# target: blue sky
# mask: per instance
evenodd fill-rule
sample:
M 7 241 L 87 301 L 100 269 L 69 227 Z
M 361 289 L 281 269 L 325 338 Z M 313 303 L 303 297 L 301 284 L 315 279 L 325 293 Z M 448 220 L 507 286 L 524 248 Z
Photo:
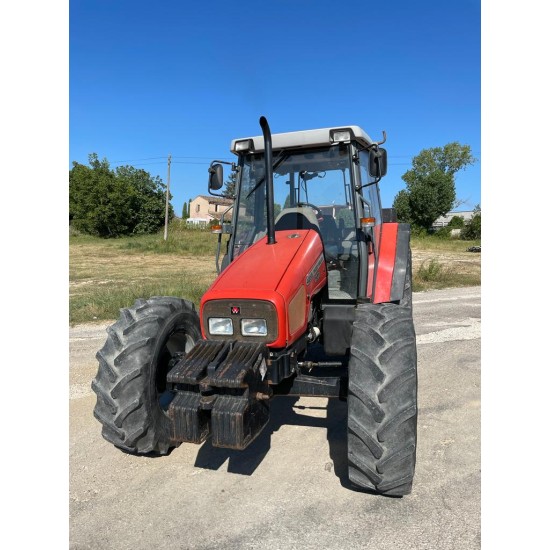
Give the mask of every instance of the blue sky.
M 257 119 L 266 115 L 273 133 L 354 124 L 361 126 L 373 139 L 381 139 L 383 130 L 387 131 L 388 174 L 381 183 L 382 205 L 390 207 L 397 192 L 405 187 L 401 177 L 420 150 L 454 141 L 469 145 L 479 162 L 456 175 L 457 197 L 466 202 L 458 209 L 470 209 L 481 202 L 480 69 L 480 2 L 400 1 L 350 4 L 321 0 L 254 2 L 152 2 L 117 0 L 70 1 L 69 85 L 70 112 L 69 160 L 87 164 L 89 152 L 107 158 L 112 166 L 130 163 L 166 180 L 168 154 L 172 154 L 171 179 L 172 205 L 179 216 L 185 200 L 207 192 L 207 170 L 210 159 L 233 159 L 228 147 L 232 138 L 262 134 Z

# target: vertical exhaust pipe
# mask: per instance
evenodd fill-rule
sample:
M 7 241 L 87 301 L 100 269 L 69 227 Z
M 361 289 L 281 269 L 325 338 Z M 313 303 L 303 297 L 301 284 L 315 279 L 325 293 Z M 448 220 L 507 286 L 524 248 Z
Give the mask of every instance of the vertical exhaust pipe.
M 272 145 L 270 128 L 266 118 L 263 116 L 258 120 L 262 129 L 264 140 L 265 179 L 266 183 L 266 195 L 267 229 L 267 244 L 275 244 L 274 215 L 274 201 L 273 178 Z

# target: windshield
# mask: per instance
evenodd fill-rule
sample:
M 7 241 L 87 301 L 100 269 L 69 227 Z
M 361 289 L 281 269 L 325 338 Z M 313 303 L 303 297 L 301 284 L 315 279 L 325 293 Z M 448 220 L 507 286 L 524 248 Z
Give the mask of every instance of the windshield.
M 275 231 L 291 229 L 312 229 L 317 231 L 322 239 L 328 274 L 328 294 L 330 299 L 341 300 L 354 299 L 357 295 L 359 268 L 357 234 L 350 178 L 350 155 L 348 146 L 333 146 L 320 149 L 292 152 L 280 151 L 273 154 Z M 237 221 L 233 244 L 233 257 L 237 256 L 250 246 L 266 235 L 267 223 L 265 194 L 266 190 L 264 158 L 262 154 L 244 156 L 241 162 L 242 180 L 236 212 Z
M 347 147 L 334 146 L 312 151 L 288 152 L 282 151 L 273 153 L 274 193 L 274 209 L 276 226 L 283 210 L 307 206 L 319 219 L 323 213 L 334 218 L 339 227 L 355 227 L 350 187 L 349 154 Z M 265 170 L 263 154 L 245 156 L 242 163 L 242 181 L 238 207 L 238 222 L 235 237 L 235 256 L 265 235 L 267 223 L 265 197 Z

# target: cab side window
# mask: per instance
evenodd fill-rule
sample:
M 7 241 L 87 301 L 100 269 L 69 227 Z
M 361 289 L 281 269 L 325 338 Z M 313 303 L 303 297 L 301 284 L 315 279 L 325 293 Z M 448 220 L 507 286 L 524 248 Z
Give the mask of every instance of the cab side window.
M 363 188 L 363 196 L 369 204 L 370 211 L 369 213 L 365 212 L 365 216 L 376 218 L 376 226 L 382 222 L 379 194 L 377 185 L 369 185 Z M 367 151 L 362 151 L 359 153 L 360 161 L 360 169 L 361 185 L 368 183 L 375 181 L 368 173 L 369 156 Z

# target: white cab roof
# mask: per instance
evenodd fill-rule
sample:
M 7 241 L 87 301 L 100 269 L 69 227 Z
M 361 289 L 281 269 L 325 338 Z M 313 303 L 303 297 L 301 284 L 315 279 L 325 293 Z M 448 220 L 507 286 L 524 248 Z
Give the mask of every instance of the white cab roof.
M 366 146 L 371 145 L 373 142 L 369 136 L 358 126 L 353 125 L 351 126 L 341 126 L 311 130 L 272 134 L 272 149 L 277 150 L 291 148 L 304 148 L 314 146 L 335 145 L 330 136 L 333 130 L 351 130 L 353 139 Z M 251 139 L 254 143 L 254 152 L 260 152 L 264 150 L 264 140 L 263 136 L 256 136 L 232 140 L 231 145 L 231 152 L 236 153 L 235 145 L 237 141 L 247 140 Z

